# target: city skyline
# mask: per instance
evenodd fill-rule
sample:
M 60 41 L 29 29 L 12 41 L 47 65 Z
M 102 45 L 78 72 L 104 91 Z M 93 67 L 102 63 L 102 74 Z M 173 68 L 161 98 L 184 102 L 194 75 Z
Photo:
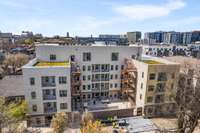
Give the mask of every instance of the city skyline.
M 83 2 L 79 0 L 77 1 L 68 1 L 61 0 L 57 1 L 53 0 L 48 1 L 48 3 L 44 1 L 35 0 L 31 0 L 27 1 L 23 0 L 18 1 L 14 0 L 9 0 L 5 1 L 1 1 L 0 4 L 1 7 L 0 12 L 1 21 L 0 30 L 3 32 L 13 32 L 18 35 L 23 30 L 27 30 L 32 31 L 35 33 L 41 33 L 46 36 L 59 35 L 64 35 L 68 32 L 73 36 L 77 35 L 84 36 L 90 36 L 91 34 L 95 36 L 102 33 L 109 34 L 122 34 L 128 31 L 140 31 L 144 32 L 164 30 L 169 31 L 189 31 L 196 30 L 200 29 L 200 25 L 198 24 L 200 21 L 200 16 L 197 15 L 200 9 L 200 6 L 196 0 L 192 0 L 188 1 L 184 0 L 157 0 L 149 1 L 145 0 L 137 1 L 133 0 L 129 0 L 125 2 L 121 0 L 117 1 L 111 0 L 107 0 L 97 1 L 87 0 Z

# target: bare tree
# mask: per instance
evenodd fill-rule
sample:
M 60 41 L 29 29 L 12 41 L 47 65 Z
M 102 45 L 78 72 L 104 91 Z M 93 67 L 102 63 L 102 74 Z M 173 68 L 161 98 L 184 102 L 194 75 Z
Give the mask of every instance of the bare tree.
M 51 126 L 53 129 L 54 133 L 63 133 L 64 131 L 68 126 L 68 117 L 66 113 L 64 112 L 59 113 L 55 114 L 55 115 L 52 120 L 51 122 Z
M 15 74 L 18 68 L 20 68 L 25 64 L 28 62 L 28 56 L 24 54 L 19 54 L 13 55 L 15 54 L 11 54 L 7 56 L 3 63 L 3 68 L 7 74 L 13 73 Z
M 177 93 L 176 100 L 178 107 L 178 114 L 177 112 L 178 120 L 178 128 L 180 133 L 192 133 L 197 125 L 198 124 L 198 120 L 200 117 L 200 77 L 195 73 L 194 75 L 195 70 L 193 69 L 187 69 L 189 70 L 184 72 L 186 73 L 181 73 L 180 75 L 178 84 L 177 89 Z M 196 77 L 196 85 L 195 82 L 194 77 Z

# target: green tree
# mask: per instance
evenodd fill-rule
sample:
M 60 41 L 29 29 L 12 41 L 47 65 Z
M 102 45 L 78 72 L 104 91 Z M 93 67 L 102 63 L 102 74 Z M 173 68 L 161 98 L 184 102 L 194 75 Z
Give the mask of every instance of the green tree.
M 68 115 L 64 112 L 60 112 L 62 113 L 56 113 L 51 122 L 51 126 L 53 129 L 54 133 L 62 133 L 67 129 L 68 125 Z
M 22 101 L 18 103 L 8 103 L 8 105 L 5 101 L 5 98 L 4 97 L 0 97 L 0 133 L 2 133 L 3 128 L 7 129 L 9 132 L 10 133 L 14 132 L 17 133 L 17 129 L 16 127 L 23 121 L 21 120 L 24 120 L 27 109 L 27 103 L 24 101 Z M 14 126 L 15 128 L 13 128 Z

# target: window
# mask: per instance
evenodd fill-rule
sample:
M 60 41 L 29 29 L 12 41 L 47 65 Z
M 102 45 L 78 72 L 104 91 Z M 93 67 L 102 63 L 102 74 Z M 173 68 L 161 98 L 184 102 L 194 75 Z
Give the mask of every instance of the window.
M 59 93 L 60 97 L 67 97 L 67 90 L 60 90 Z
M 110 84 L 110 88 L 113 88 L 113 84 Z
M 88 71 L 92 70 L 91 69 L 91 66 L 88 66 Z
M 136 55 L 132 55 L 131 57 L 132 59 L 136 59 Z
M 42 83 L 42 87 L 55 87 L 56 85 L 55 80 L 55 76 L 43 76 L 45 77 L 41 77 Z
M 171 87 L 172 90 L 174 88 L 174 84 L 172 82 Z
M 91 88 L 91 86 L 89 85 L 87 85 L 87 89 L 90 90 Z
M 118 86 L 117 82 L 116 84 L 115 82 L 115 88 L 119 87 Z
M 91 61 L 91 53 L 89 52 L 85 53 L 83 53 L 83 61 Z
M 116 65 L 115 68 L 115 70 L 118 70 L 118 65 Z
M 92 72 L 100 72 L 101 69 L 99 68 L 101 68 L 100 65 L 101 64 L 93 64 L 92 67 Z
M 164 92 L 165 90 L 165 83 L 157 83 L 156 90 L 156 92 Z
M 84 71 L 86 70 L 86 66 L 84 64 L 82 67 L 83 72 Z
M 158 73 L 158 81 L 167 81 L 167 74 L 165 72 L 162 72 Z
M 113 64 L 112 66 L 111 64 L 111 70 L 115 69 L 114 68 Z
M 91 76 L 90 75 L 87 76 L 88 78 L 89 81 L 91 78 Z
M 176 78 L 175 77 L 175 73 L 172 73 L 172 79 Z
M 155 99 L 155 103 L 160 103 L 164 102 L 164 95 L 156 95 Z
M 33 104 L 35 105 L 32 105 L 32 110 L 33 112 L 37 112 L 37 105 Z
M 83 88 L 84 91 L 86 88 L 86 86 L 85 85 L 82 86 Z
M 155 86 L 153 85 L 149 85 L 148 87 L 148 91 L 154 91 Z
M 82 78 L 83 78 L 83 82 L 84 81 L 86 80 L 86 76 L 84 74 Z
M 52 54 L 50 56 L 50 60 L 56 60 L 56 55 Z
M 156 73 L 151 73 L 149 76 L 149 80 L 155 80 L 156 75 L 154 74 Z
M 112 53 L 112 55 L 111 60 L 114 61 L 118 61 L 119 55 L 119 53 Z
M 124 68 L 124 65 L 121 65 L 121 70 L 125 69 Z
M 149 96 L 148 98 L 147 96 L 147 103 L 149 103 L 153 102 L 153 97 Z
M 32 77 L 30 79 L 30 85 L 35 85 L 35 79 L 36 78 Z
M 143 83 L 141 83 L 141 89 L 143 89 Z
M 144 72 L 142 72 L 142 78 L 144 78 Z
M 111 73 L 110 77 L 111 81 L 113 79 L 113 75 Z
M 115 79 L 119 78 L 118 77 L 117 73 L 115 76 Z
M 43 94 L 43 100 L 56 100 L 56 90 L 54 89 L 44 89 L 42 90 Z
M 142 99 L 142 94 L 140 94 L 140 99 Z
M 109 64 L 102 64 L 101 67 L 101 71 L 104 72 L 109 72 Z
M 67 103 L 60 103 L 60 109 L 67 109 Z
M 36 99 L 36 92 L 31 92 L 31 95 L 32 99 Z
M 59 77 L 59 84 L 66 84 L 67 82 L 67 77 Z

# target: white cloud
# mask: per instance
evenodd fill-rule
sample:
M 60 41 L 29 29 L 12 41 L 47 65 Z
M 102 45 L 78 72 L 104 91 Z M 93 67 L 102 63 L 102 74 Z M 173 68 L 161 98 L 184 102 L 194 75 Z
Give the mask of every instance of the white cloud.
M 138 4 L 128 5 L 113 5 L 113 10 L 118 13 L 124 16 L 134 20 L 144 20 L 154 18 L 162 17 L 167 15 L 171 13 L 172 11 L 180 9 L 184 7 L 185 6 L 185 2 L 182 0 L 168 0 L 167 3 L 159 5 L 146 4 L 142 5 Z

